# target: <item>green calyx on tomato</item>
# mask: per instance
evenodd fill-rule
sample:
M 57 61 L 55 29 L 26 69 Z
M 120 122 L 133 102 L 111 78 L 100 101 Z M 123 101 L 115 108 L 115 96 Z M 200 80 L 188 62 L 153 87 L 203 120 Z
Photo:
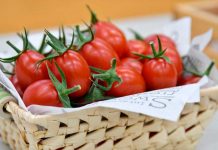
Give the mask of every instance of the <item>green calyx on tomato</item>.
M 23 46 L 23 50 L 21 50 L 14 45 L 9 41 L 5 42 L 11 47 L 12 47 L 12 49 L 18 54 L 12 57 L 6 58 L 0 58 L 0 61 L 4 63 L 10 63 L 16 61 L 17 58 L 23 53 L 27 50 L 28 50 L 28 44 L 29 46 L 28 42 L 29 44 L 28 39 L 28 35 L 26 30 L 24 27 L 24 35 L 22 35 Z
M 161 58 L 168 62 L 169 63 L 170 63 L 170 59 L 165 55 L 163 54 L 165 53 L 167 49 L 162 50 L 164 49 L 162 49 L 162 45 L 159 37 L 157 35 L 158 40 L 158 44 L 159 48 L 158 51 L 156 50 L 153 42 L 151 42 L 149 43 L 152 49 L 152 51 L 153 55 L 145 55 L 136 53 L 132 53 L 135 55 L 140 57 L 140 59 L 148 59 Z
M 98 78 L 95 82 L 94 80 L 93 83 L 87 94 L 86 94 L 84 98 L 86 101 L 87 102 L 89 103 L 92 102 L 99 100 L 104 99 L 104 91 L 98 88 L 95 83 L 98 83 Z
M 66 46 L 65 43 L 64 44 L 62 37 L 60 40 L 57 38 L 47 30 L 45 28 L 45 33 L 46 33 L 50 40 L 47 41 L 47 44 L 51 46 L 57 53 L 56 56 L 63 54 L 65 52 L 72 47 L 74 40 L 74 34 L 73 34 L 71 42 L 69 46 Z M 54 58 L 53 56 L 52 58 Z
M 104 91 L 109 91 L 111 88 L 114 82 L 118 82 L 119 84 L 117 86 L 122 83 L 122 79 L 119 77 L 118 76 L 116 72 L 116 59 L 112 59 L 111 66 L 112 67 L 108 70 L 104 70 L 93 67 L 90 67 L 92 71 L 97 72 L 97 74 L 92 74 L 92 76 L 94 79 L 98 79 L 105 82 L 107 86 L 106 87 L 98 84 L 97 80 L 94 81 L 96 82 L 92 83 L 96 85 L 96 86 Z
M 28 43 L 27 48 L 23 47 L 23 49 L 27 49 L 34 50 L 40 53 L 40 54 L 44 54 L 44 51 L 47 45 L 46 44 L 46 34 L 43 34 L 42 40 L 39 48 L 37 49 L 28 39 L 28 30 L 27 33 L 27 41 Z M 17 35 L 21 38 L 23 42 L 26 42 L 26 39 L 24 35 L 20 33 L 17 33 Z M 24 30 L 26 30 L 25 27 Z
M 26 41 L 28 42 L 27 49 L 36 50 L 35 46 L 28 40 Z M 25 36 L 23 34 L 19 33 L 17 33 L 18 37 L 20 37 L 24 43 L 25 41 L 26 43 Z M 27 33 L 28 36 L 28 31 L 26 31 Z M 25 47 L 22 48 L 25 49 Z
M 59 66 L 55 63 L 56 66 L 60 74 L 62 81 L 62 82 L 59 81 L 52 72 L 49 68 L 47 64 L 47 67 L 48 73 L 51 80 L 57 91 L 59 98 L 62 103 L 64 107 L 69 108 L 71 107 L 70 99 L 69 99 L 68 95 L 81 89 L 81 86 L 79 85 L 77 85 L 73 87 L 68 89 L 67 86 L 66 78 L 65 77 L 64 73 Z
M 203 73 L 197 72 L 198 71 L 189 70 L 186 68 L 185 67 L 185 71 L 199 77 L 206 76 L 204 75 L 209 76 L 210 74 L 212 69 L 215 64 L 213 61 L 212 61 L 207 68 Z
M 145 38 L 136 31 L 132 29 L 129 29 L 130 32 L 134 35 L 135 39 L 143 41 L 144 39 Z
M 112 59 L 111 65 L 111 69 L 107 70 L 103 70 L 98 68 L 93 67 L 89 67 L 94 71 L 98 73 L 94 74 L 92 74 L 92 76 L 94 79 L 93 83 L 87 94 L 86 94 L 84 98 L 84 102 L 82 103 L 73 103 L 73 105 L 77 106 L 81 106 L 87 104 L 97 101 L 113 98 L 110 96 L 105 96 L 105 92 L 110 90 L 114 82 L 118 82 L 119 83 L 117 86 L 122 83 L 122 82 L 121 78 L 117 76 L 116 69 L 116 59 Z M 99 79 L 107 84 L 107 87 L 103 86 L 99 84 Z
M 61 41 L 65 46 L 66 44 L 66 36 L 63 24 L 61 27 L 60 26 L 58 30 L 59 34 L 59 38 L 58 36 L 59 41 Z
M 95 24 L 99 21 L 95 12 L 91 9 L 89 5 L 87 5 L 87 7 L 91 15 L 91 24 Z
M 76 103 L 72 101 L 71 100 L 71 105 L 77 107 L 86 105 L 94 102 L 108 99 L 113 98 L 110 96 L 105 96 L 105 91 L 104 91 L 101 89 L 97 87 L 96 83 L 98 83 L 98 79 L 97 78 L 94 82 L 93 80 L 93 83 L 88 92 L 84 97 L 83 102 Z
M 50 60 L 61 55 L 68 50 L 73 46 L 74 38 L 74 33 L 73 33 L 71 42 L 69 46 L 66 46 L 65 34 L 63 26 L 62 25 L 61 30 L 59 27 L 59 38 L 57 38 L 47 30 L 45 28 L 45 32 L 47 36 L 48 36 L 50 40 L 49 39 L 46 43 L 53 48 L 54 51 L 49 52 L 47 56 L 47 57 L 44 58 L 37 62 L 37 65 L 40 65 L 43 61 L 48 60 Z M 62 31 L 62 36 L 61 34 Z
M 83 46 L 84 45 L 87 43 L 91 42 L 94 38 L 94 35 L 92 30 L 90 26 L 87 25 L 88 28 L 85 30 L 81 31 L 79 26 L 78 25 L 74 28 L 76 28 L 76 34 L 77 38 L 76 39 L 76 50 L 80 50 Z

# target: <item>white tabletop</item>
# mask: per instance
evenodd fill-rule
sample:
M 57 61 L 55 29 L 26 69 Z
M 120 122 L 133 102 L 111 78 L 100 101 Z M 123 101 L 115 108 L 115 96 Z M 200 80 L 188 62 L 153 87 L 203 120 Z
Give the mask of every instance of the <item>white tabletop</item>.
M 116 24 L 124 31 L 127 36 L 127 37 L 131 37 L 131 35 L 128 31 L 128 28 L 132 28 L 135 29 L 144 35 L 144 36 L 149 34 L 150 33 L 155 30 L 157 31 L 159 27 L 160 27 L 168 23 L 173 19 L 172 15 L 168 14 L 163 14 L 165 15 L 148 17 L 131 18 L 123 20 L 115 21 Z M 212 121 L 209 125 L 199 143 L 197 147 L 197 150 L 214 150 L 218 149 L 218 113 L 216 113 L 216 114 Z M 6 40 L 11 40 L 9 41 L 16 42 L 17 40 L 15 32 L 14 34 L 0 35 L 0 44 L 1 50 L 0 48 L 0 53 L 6 53 L 8 48 L 8 47 L 5 43 Z M 6 145 L 0 140 L 0 150 L 9 150 L 9 147 Z M 33 43 L 34 45 L 34 40 Z

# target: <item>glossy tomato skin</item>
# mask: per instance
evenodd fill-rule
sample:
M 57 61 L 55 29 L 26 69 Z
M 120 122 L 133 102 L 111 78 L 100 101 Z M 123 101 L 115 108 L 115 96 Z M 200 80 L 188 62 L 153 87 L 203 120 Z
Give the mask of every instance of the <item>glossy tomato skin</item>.
M 23 100 L 26 106 L 29 106 L 33 104 L 39 105 L 52 106 L 61 107 L 63 106 L 60 100 L 59 99 L 58 94 L 54 86 L 51 81 L 52 80 L 46 79 L 48 80 L 40 80 L 33 83 L 29 86 L 28 87 L 25 91 L 23 96 Z
M 111 46 L 111 45 L 106 42 L 103 40 L 99 38 L 95 38 L 94 40 L 84 45 L 80 51 L 79 52 L 84 58 L 88 64 L 90 66 L 91 66 L 105 70 L 107 70 L 111 68 L 111 61 L 114 57 L 116 59 L 118 64 L 119 64 L 120 60 L 117 54 Z
M 174 65 L 169 63 L 165 60 L 161 58 L 156 58 L 154 59 L 148 60 L 144 62 L 143 71 L 143 76 L 145 80 L 148 90 L 154 90 L 166 88 L 172 87 L 176 86 L 177 82 L 177 73 L 176 69 Z
M 146 54 L 147 49 L 149 48 L 149 44 L 146 43 L 142 41 L 138 40 L 131 40 L 127 41 L 127 47 L 126 45 L 127 51 L 127 57 L 138 58 L 140 58 L 132 53 Z
M 16 61 L 15 66 L 15 73 L 19 82 L 20 86 L 21 86 L 22 90 L 24 90 L 32 83 L 36 81 L 49 78 L 48 75 L 46 65 L 46 61 L 37 66 L 37 62 L 44 58 L 45 57 L 41 54 L 33 50 L 28 50 L 26 51 L 20 55 Z
M 184 68 L 183 65 L 182 59 L 177 51 L 167 50 L 165 53 L 165 54 L 175 66 L 177 71 L 178 80 L 180 79 L 183 73 Z
M 151 35 L 145 38 L 144 41 L 147 43 L 154 42 L 154 45 L 158 46 L 158 40 L 157 36 L 158 36 L 162 44 L 165 43 L 167 43 L 167 47 L 171 47 L 172 50 L 176 50 L 176 45 L 174 41 L 169 37 L 165 35 L 161 34 L 154 34 L 152 35 Z M 163 44 L 163 49 L 165 49 L 165 47 Z
M 177 50 L 175 50 L 171 47 L 168 47 L 166 44 L 162 43 L 162 46 L 165 47 L 166 51 L 164 54 L 166 56 L 170 59 L 171 63 L 173 63 L 175 66 L 177 71 L 178 79 L 178 81 L 181 77 L 183 72 L 183 64 L 182 59 L 179 54 Z M 150 46 L 146 52 L 148 53 L 145 55 L 150 55 L 154 54 L 152 53 L 152 49 Z M 158 45 L 155 45 L 155 49 L 158 49 Z
M 146 84 L 141 74 L 140 74 L 134 70 L 124 67 L 121 66 L 116 68 L 117 75 L 122 79 L 122 83 L 118 86 L 117 87 L 118 83 L 116 82 L 114 83 L 112 87 L 107 93 L 108 95 L 117 97 L 129 95 L 139 93 L 146 91 Z
M 126 39 L 123 33 L 119 28 L 112 24 L 113 23 L 100 21 L 93 25 L 95 32 L 95 37 L 101 38 L 102 39 L 109 43 L 113 48 L 116 52 L 120 58 L 124 57 L 124 56 L 126 52 Z
M 19 83 L 16 75 L 13 75 L 9 78 L 12 83 L 17 91 L 22 98 L 23 95 L 23 91 Z
M 181 85 L 193 84 L 198 82 L 201 78 L 201 77 L 193 75 L 186 75 L 188 76 L 184 76 L 180 79 L 178 84 Z
M 126 67 L 132 69 L 133 69 L 139 73 L 142 74 L 143 66 L 143 64 L 138 60 L 134 58 L 128 57 L 121 59 L 120 67 L 121 66 Z
M 72 50 L 67 50 L 65 53 L 60 56 L 56 57 L 51 63 L 51 69 L 52 71 L 59 80 L 61 81 L 61 77 L 54 62 L 56 62 L 59 67 L 61 68 L 64 73 L 65 74 L 68 88 L 75 87 L 73 86 L 79 85 L 81 86 L 81 90 L 75 92 L 69 95 L 70 98 L 73 98 L 83 96 L 88 91 L 91 84 L 90 75 L 90 70 L 88 65 L 84 58 L 78 53 Z

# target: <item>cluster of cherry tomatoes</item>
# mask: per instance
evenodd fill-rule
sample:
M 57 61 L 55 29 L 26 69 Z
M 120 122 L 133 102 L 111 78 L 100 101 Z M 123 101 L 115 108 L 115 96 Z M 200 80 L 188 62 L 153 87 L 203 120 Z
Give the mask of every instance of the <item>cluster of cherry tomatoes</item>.
M 112 23 L 98 20 L 94 12 L 90 10 L 92 18 L 91 26 L 84 30 L 80 30 L 80 26 L 76 26 L 70 44 L 66 44 L 67 41 L 63 27 L 61 28 L 59 37 L 56 37 L 46 30 L 42 45 L 37 52 L 34 47 L 28 40 L 27 32 L 19 36 L 23 39 L 24 49 L 20 50 L 8 41 L 8 44 L 19 54 L 11 58 L 0 59 L 2 62 L 9 63 L 14 62 L 14 74 L 9 78 L 23 99 L 24 103 L 28 106 L 33 104 L 62 107 L 74 107 L 84 105 L 91 102 L 108 99 L 114 97 L 124 96 L 147 91 L 177 86 L 189 83 L 197 82 L 203 74 L 199 75 L 189 75 L 188 77 L 183 75 L 184 69 L 182 59 L 177 50 L 175 42 L 165 35 L 155 34 L 142 39 L 138 34 L 136 39 L 128 40 L 120 29 Z M 51 46 L 51 51 L 45 54 L 42 49 L 46 46 L 45 45 Z

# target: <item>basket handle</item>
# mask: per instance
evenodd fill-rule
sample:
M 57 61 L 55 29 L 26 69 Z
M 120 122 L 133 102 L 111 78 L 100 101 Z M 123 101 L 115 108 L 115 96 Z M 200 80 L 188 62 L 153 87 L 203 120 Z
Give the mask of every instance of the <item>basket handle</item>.
M 6 106 L 10 101 L 12 101 L 17 103 L 16 99 L 8 92 L 2 87 L 0 87 L 0 118 L 4 119 L 8 119 L 12 117 L 10 113 L 8 111 L 7 113 Z

